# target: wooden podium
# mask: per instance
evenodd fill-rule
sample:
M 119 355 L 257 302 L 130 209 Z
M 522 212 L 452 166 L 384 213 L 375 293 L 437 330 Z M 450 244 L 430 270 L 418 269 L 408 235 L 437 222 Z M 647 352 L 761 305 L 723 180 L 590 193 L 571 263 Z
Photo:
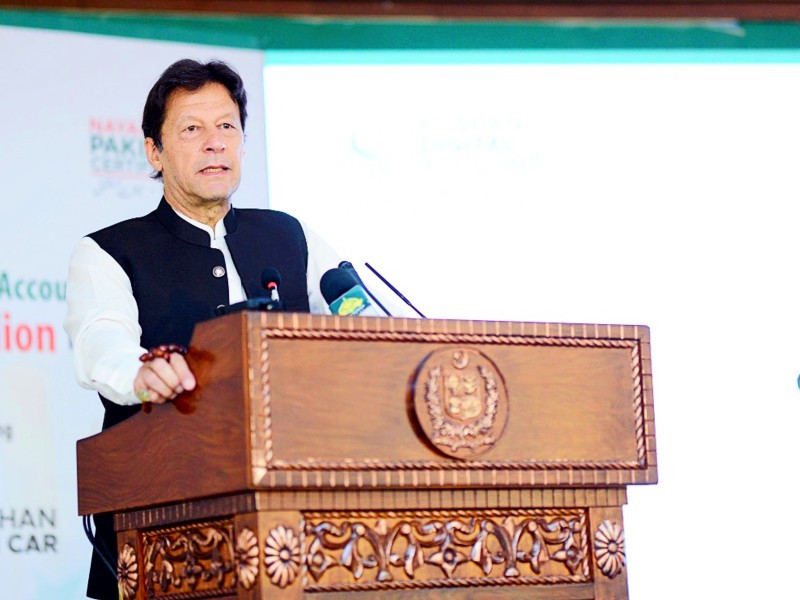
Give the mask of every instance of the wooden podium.
M 223 317 L 197 325 L 188 358 L 199 382 L 195 391 L 78 443 L 79 513 L 115 512 L 121 598 L 180 600 L 207 598 L 397 598 L 512 598 L 595 599 L 628 598 L 622 506 L 626 501 L 626 485 L 657 482 L 649 335 L 647 327 L 335 317 L 247 312 Z

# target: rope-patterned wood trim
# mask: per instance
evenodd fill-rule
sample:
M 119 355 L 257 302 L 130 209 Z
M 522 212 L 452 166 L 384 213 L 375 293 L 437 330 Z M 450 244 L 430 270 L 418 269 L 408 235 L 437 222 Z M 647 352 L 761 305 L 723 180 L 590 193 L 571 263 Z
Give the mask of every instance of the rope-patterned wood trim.
M 192 592 L 169 594 L 160 594 L 153 596 L 147 596 L 155 600 L 201 600 L 206 598 L 229 597 L 235 597 L 235 589 L 231 588 L 220 588 L 218 589 L 214 589 L 200 590 Z
M 614 470 L 639 469 L 643 466 L 636 461 L 613 462 L 615 461 L 603 462 L 590 461 L 584 462 L 558 461 L 509 461 L 487 462 L 468 461 L 450 462 L 422 461 L 399 461 L 388 463 L 367 460 L 359 462 L 309 461 L 289 461 L 276 460 L 268 467 L 278 470 L 296 470 L 311 471 L 322 470 L 355 471 L 367 470 L 384 471 L 394 471 L 415 469 L 428 470 L 464 471 L 469 469 L 482 471 L 493 470 Z
M 554 585 L 563 584 L 586 583 L 584 575 L 577 576 L 550 576 L 532 577 L 528 576 L 487 578 L 461 578 L 414 581 L 368 582 L 358 583 L 324 584 L 309 584 L 304 588 L 305 592 L 313 593 L 322 592 L 346 592 L 392 590 L 429 589 L 460 587 L 514 586 L 527 585 Z
M 585 529 L 586 512 L 583 508 L 539 508 L 517 509 L 474 509 L 470 510 L 456 509 L 428 510 L 360 511 L 356 510 L 334 511 L 302 511 L 303 520 L 339 518 L 357 519 L 384 518 L 450 518 L 454 517 L 471 518 L 476 516 L 499 517 L 506 517 L 529 516 L 533 515 L 547 517 L 557 517 L 565 515 L 581 517 L 581 524 Z
M 288 329 L 263 327 L 263 331 L 271 338 L 342 340 L 415 342 L 438 343 L 467 343 L 575 347 L 620 348 L 629 348 L 638 344 L 638 340 L 634 339 L 556 337 L 463 333 L 392 332 L 388 331 L 375 332 L 361 331 L 310 329 Z
M 647 468 L 646 457 L 647 453 L 644 420 L 644 398 L 642 382 L 641 363 L 640 346 L 637 342 L 631 349 L 631 363 L 633 390 L 633 408 L 635 423 L 636 441 L 638 461 L 639 468 Z
M 141 532 L 145 537 L 151 537 L 159 535 L 175 533 L 180 533 L 195 529 L 199 529 L 211 527 L 228 528 L 233 532 L 233 521 L 230 516 L 226 516 L 217 520 L 192 521 L 168 527 L 158 527 L 151 529 L 146 529 Z
M 589 540 L 591 536 L 588 530 L 587 523 L 588 511 L 584 510 L 580 511 L 579 525 L 582 532 L 581 541 L 581 551 L 583 556 L 587 558 L 583 563 L 582 575 L 587 581 L 590 577 L 590 570 L 589 563 L 592 562 L 588 559 L 591 555 L 589 549 Z
M 265 327 L 250 327 L 246 329 L 250 347 L 257 350 L 249 356 L 248 373 L 249 387 L 253 405 L 250 409 L 250 454 L 251 476 L 253 482 L 258 482 L 263 478 L 274 457 L 272 433 L 271 402 L 271 392 L 269 366 L 269 339 Z
M 265 446 L 264 450 L 266 462 L 269 466 L 273 459 L 273 445 L 271 432 L 272 425 L 270 401 L 271 397 L 271 393 L 269 379 L 269 337 L 265 328 L 261 328 L 260 349 L 259 357 L 260 361 L 262 400 L 264 419 L 262 426 L 265 442 Z

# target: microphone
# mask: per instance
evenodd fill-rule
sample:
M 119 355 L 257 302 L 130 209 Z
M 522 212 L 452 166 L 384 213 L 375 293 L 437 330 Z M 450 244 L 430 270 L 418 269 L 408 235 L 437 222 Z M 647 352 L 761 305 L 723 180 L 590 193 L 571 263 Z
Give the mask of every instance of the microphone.
M 359 283 L 352 268 L 339 267 L 331 269 L 324 273 L 320 281 L 320 290 L 333 315 L 346 316 L 383 316 L 370 301 L 368 296 L 364 289 Z
M 363 288 L 366 293 L 379 308 L 384 312 L 386 316 L 393 316 L 386 308 L 369 290 L 359 275 L 352 263 L 348 261 L 341 261 L 339 267 L 350 271 L 357 281 L 359 285 Z
M 269 297 L 264 297 L 250 298 L 244 301 L 228 305 L 222 305 L 216 308 L 214 312 L 216 316 L 219 316 L 245 310 L 255 310 L 275 312 L 285 310 L 285 304 L 280 298 L 278 290 L 281 280 L 280 274 L 275 268 L 267 267 L 261 272 L 261 281 L 262 285 L 269 294 Z
M 271 301 L 276 302 L 280 302 L 280 299 L 278 291 L 278 287 L 281 282 L 281 277 L 279 272 L 275 268 L 267 267 L 262 271 L 261 278 L 262 286 L 269 292 Z

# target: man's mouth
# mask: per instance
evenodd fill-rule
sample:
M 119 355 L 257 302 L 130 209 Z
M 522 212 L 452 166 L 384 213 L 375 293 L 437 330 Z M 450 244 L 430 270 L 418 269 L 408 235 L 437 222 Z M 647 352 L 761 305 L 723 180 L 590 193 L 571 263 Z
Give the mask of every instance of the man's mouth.
M 224 166 L 210 166 L 201 170 L 200 173 L 209 174 L 221 173 L 228 170 L 228 167 Z

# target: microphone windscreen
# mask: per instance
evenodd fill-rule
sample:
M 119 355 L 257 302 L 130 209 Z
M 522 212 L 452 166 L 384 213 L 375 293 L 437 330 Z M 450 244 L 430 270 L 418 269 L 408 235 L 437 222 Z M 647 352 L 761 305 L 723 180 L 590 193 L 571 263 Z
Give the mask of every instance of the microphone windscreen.
M 326 302 L 330 305 L 349 290 L 358 285 L 358 282 L 349 270 L 341 268 L 333 268 L 324 273 L 320 281 L 320 290 Z
M 280 274 L 276 268 L 268 267 L 262 270 L 261 277 L 261 281 L 262 285 L 265 289 L 269 288 L 271 284 L 275 284 L 276 286 L 280 286 L 281 280 Z

